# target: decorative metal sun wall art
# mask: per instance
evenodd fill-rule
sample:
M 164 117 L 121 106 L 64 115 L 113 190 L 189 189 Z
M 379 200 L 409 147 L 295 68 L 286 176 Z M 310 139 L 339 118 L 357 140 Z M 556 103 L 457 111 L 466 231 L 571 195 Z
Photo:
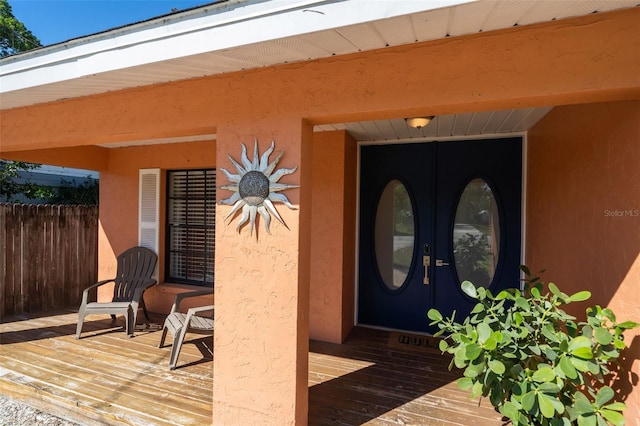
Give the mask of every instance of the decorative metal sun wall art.
M 246 145 L 242 144 L 241 165 L 228 154 L 229 159 L 237 170 L 237 174 L 233 174 L 221 167 L 231 184 L 219 186 L 223 189 L 233 191 L 232 196 L 219 202 L 222 204 L 234 206 L 224 219 L 233 219 L 234 214 L 242 208 L 242 214 L 236 228 L 237 232 L 249 220 L 251 236 L 254 228 L 257 212 L 264 219 L 266 232 L 270 234 L 271 214 L 286 227 L 287 226 L 280 216 L 273 203 L 277 202 L 282 203 L 291 209 L 298 209 L 289 202 L 288 197 L 278 192 L 293 188 L 298 188 L 300 185 L 277 183 L 283 176 L 293 173 L 297 170 L 297 166 L 289 169 L 282 168 L 275 170 L 278 163 L 284 154 L 284 150 L 269 164 L 269 157 L 274 149 L 275 144 L 273 140 L 270 147 L 259 159 L 257 138 L 254 143 L 253 161 L 248 161 Z

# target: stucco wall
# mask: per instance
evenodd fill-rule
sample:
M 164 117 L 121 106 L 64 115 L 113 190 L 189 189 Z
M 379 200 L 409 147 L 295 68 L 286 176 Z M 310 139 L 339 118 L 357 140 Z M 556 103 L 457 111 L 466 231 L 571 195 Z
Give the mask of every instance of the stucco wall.
M 177 169 L 214 168 L 216 164 L 215 141 L 206 141 L 175 144 L 165 144 L 107 149 L 107 166 L 101 170 L 99 228 L 98 250 L 99 262 L 98 279 L 112 278 L 115 272 L 117 255 L 128 248 L 138 244 L 138 192 L 139 170 L 143 168 Z M 147 307 L 151 312 L 167 313 L 170 308 L 175 292 L 153 288 L 144 294 Z M 163 179 L 160 190 L 160 223 L 164 226 L 165 206 L 165 183 Z M 159 254 L 159 277 L 164 277 L 164 253 L 162 249 Z M 164 227 L 160 226 L 160 247 L 164 247 Z M 109 289 L 105 288 L 99 294 L 99 298 L 107 297 Z
M 337 132 L 322 132 L 314 134 L 312 183 L 313 189 L 312 201 L 313 205 L 311 240 L 310 309 L 310 338 L 337 343 L 342 342 L 354 323 L 354 299 L 355 285 L 354 266 L 355 218 L 356 212 L 355 181 L 357 166 L 355 140 L 344 131 Z
M 284 117 L 240 119 L 239 105 L 231 105 L 218 127 L 217 137 L 218 167 L 235 170 L 227 155 L 239 160 L 241 151 L 240 142 L 249 142 L 249 159 L 254 155 L 253 139 L 259 134 L 258 155 L 262 155 L 274 139 L 276 155 L 285 152 L 276 169 L 297 167 L 295 173 L 284 176 L 279 182 L 299 185 L 308 190 L 290 189 L 284 193 L 296 209 L 277 204 L 277 209 L 286 226 L 272 219 L 270 234 L 266 233 L 263 219 L 259 216 L 252 234 L 248 225 L 236 231 L 239 215 L 233 217 L 231 226 L 223 222 L 231 206 L 219 205 L 216 211 L 216 287 L 214 382 L 222 385 L 214 387 L 213 408 L 214 424 L 234 424 L 241 418 L 248 424 L 304 424 L 307 420 L 308 394 L 309 290 L 311 202 L 312 132 L 309 124 L 299 119 Z M 226 178 L 220 180 L 220 184 L 228 183 Z
M 554 282 L 568 295 L 584 289 L 591 291 L 593 298 L 568 309 L 574 314 L 584 316 L 584 308 L 596 304 L 612 308 L 620 321 L 629 320 L 640 321 L 640 101 L 557 107 L 532 129 L 528 135 L 527 168 L 526 263 L 535 271 L 545 268 L 544 279 Z M 625 340 L 630 347 L 626 354 L 627 379 L 632 377 L 636 385 L 640 371 L 640 328 L 625 334 Z M 640 425 L 640 393 L 637 385 L 626 401 L 628 408 L 625 414 L 628 425 Z M 630 392 L 631 385 L 628 381 L 620 392 Z

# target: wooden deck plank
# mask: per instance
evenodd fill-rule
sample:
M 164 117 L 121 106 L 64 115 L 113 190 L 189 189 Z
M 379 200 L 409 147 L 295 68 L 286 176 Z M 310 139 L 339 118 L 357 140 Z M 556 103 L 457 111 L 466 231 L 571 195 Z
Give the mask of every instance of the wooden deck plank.
M 0 336 L 0 382 L 3 392 L 19 399 L 24 399 L 37 406 L 65 407 L 64 416 L 81 424 L 148 425 L 205 425 L 211 422 L 212 410 L 212 361 L 208 360 L 208 369 L 198 365 L 173 372 L 168 369 L 168 348 L 158 350 L 159 333 L 138 333 L 130 340 L 120 330 L 120 319 L 114 325 L 108 316 L 87 322 L 85 329 L 88 337 L 76 341 L 74 337 L 77 314 L 69 313 L 56 316 L 34 318 L 28 321 L 3 322 Z M 184 361 L 203 358 L 192 345 L 184 345 Z
M 501 425 L 500 417 L 487 402 L 478 408 L 478 400 L 470 400 L 467 392 L 458 389 L 455 380 L 461 375 L 457 372 L 448 370 L 449 359 L 431 348 L 415 351 L 388 347 L 382 333 L 364 331 L 357 329 L 347 343 L 337 348 L 328 343 L 312 342 L 310 346 L 310 414 L 311 424 L 341 424 L 337 419 L 347 418 L 356 424 L 472 425 Z
M 211 423 L 213 396 L 213 342 L 210 336 L 189 335 L 180 356 L 178 369 L 170 372 L 168 365 L 170 347 L 158 348 L 162 319 L 152 317 L 152 328 L 137 329 L 134 338 L 125 337 L 122 317 L 113 322 L 108 316 L 88 316 L 80 341 L 75 339 L 77 311 L 67 310 L 58 312 L 4 319 L 0 324 L 0 392 L 84 425 L 148 426 L 206 425 Z M 497 426 L 502 424 L 500 417 L 486 401 L 478 408 L 478 400 L 470 400 L 467 392 L 459 390 L 455 384 L 460 372 L 448 370 L 448 359 L 432 348 L 403 348 L 388 344 L 389 332 L 356 328 L 343 345 L 311 341 L 309 356 L 309 425 L 452 425 Z
M 79 366 L 72 363 L 52 359 L 50 354 L 40 351 L 34 351 L 32 346 L 25 349 L 19 359 L 7 358 L 0 354 L 0 362 L 4 367 L 15 373 L 20 373 L 25 377 L 45 383 L 51 382 L 55 388 L 74 390 L 88 396 L 109 401 L 117 402 L 124 398 L 139 405 L 153 404 L 157 399 L 159 386 L 163 388 L 167 385 L 160 379 L 156 379 L 154 384 L 144 380 L 145 373 L 143 371 L 134 376 L 127 377 L 117 374 L 118 366 L 112 366 L 112 372 L 103 367 L 99 368 L 96 363 Z M 200 399 L 189 393 L 188 386 L 183 388 L 173 385 L 177 389 L 181 389 L 180 394 L 168 391 L 163 392 L 163 408 L 170 408 L 179 411 L 185 410 L 206 415 L 210 410 L 209 402 L 203 392 Z M 48 362 L 40 362 L 44 357 Z

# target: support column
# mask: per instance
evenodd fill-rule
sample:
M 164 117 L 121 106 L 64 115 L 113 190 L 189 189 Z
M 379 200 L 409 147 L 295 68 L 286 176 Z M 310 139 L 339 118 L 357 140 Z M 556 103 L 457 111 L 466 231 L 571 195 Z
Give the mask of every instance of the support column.
M 268 160 L 273 163 L 281 151 L 285 152 L 275 169 L 299 167 L 296 172 L 283 176 L 278 182 L 301 185 L 299 189 L 280 191 L 299 209 L 293 210 L 280 203 L 274 204 L 286 226 L 272 216 L 269 235 L 265 229 L 265 221 L 258 213 L 252 236 L 249 222 L 237 232 L 236 227 L 242 215 L 242 208 L 230 222 L 224 219 L 231 210 L 231 206 L 218 204 L 216 215 L 215 317 L 213 422 L 217 425 L 237 424 L 254 425 L 305 425 L 308 414 L 309 262 L 311 143 L 312 128 L 299 118 L 242 122 L 235 117 L 225 125 L 219 125 L 217 133 L 217 201 L 229 198 L 233 192 L 219 188 L 230 183 L 221 167 L 234 174 L 239 174 L 228 155 L 242 165 L 241 143 L 246 144 L 248 161 L 254 160 L 254 138 L 258 139 L 258 158 L 262 157 L 274 139 L 275 148 Z

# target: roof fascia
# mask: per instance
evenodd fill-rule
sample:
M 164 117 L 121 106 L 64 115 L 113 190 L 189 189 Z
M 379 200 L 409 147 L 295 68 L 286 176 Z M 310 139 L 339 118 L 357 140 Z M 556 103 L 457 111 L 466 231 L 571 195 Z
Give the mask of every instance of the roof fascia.
M 220 51 L 277 39 L 353 25 L 472 2 L 479 0 L 434 0 L 412 1 L 382 0 L 364 3 L 358 0 L 236 0 L 206 6 L 126 26 L 17 55 L 0 60 L 0 93 L 4 93 L 79 78 L 86 76 L 215 51 Z

